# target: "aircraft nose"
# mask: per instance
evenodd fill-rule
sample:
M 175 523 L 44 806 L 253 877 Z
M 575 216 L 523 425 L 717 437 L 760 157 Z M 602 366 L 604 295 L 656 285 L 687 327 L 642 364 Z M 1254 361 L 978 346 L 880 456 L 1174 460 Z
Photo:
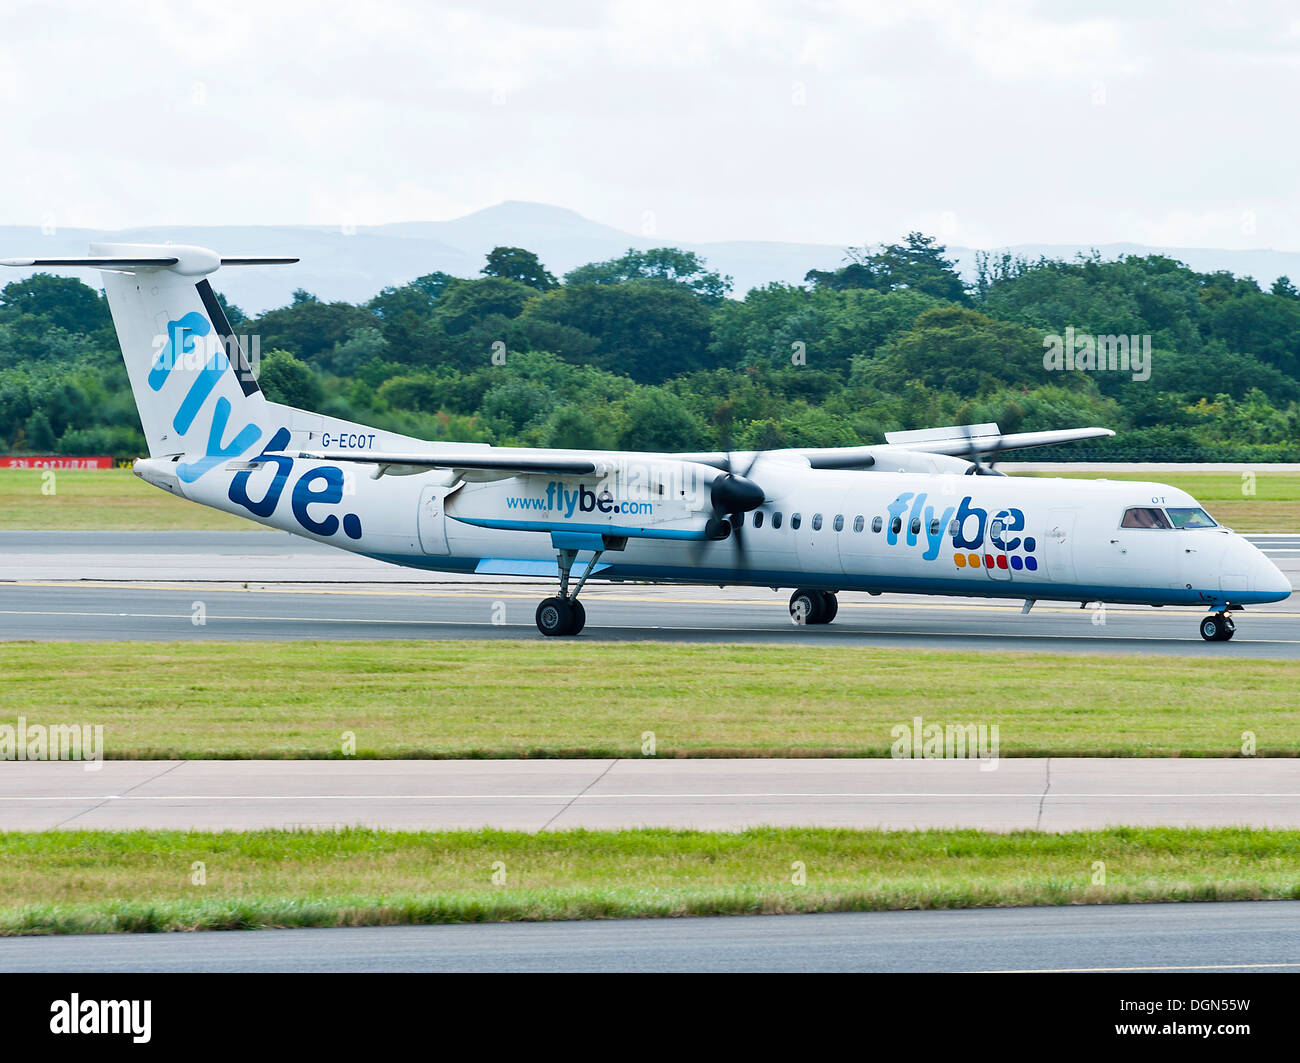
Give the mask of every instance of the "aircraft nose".
M 1255 586 L 1258 593 L 1271 596 L 1266 600 L 1273 601 L 1281 601 L 1293 594 L 1293 589 L 1286 575 L 1261 551 L 1258 555 L 1255 573 Z

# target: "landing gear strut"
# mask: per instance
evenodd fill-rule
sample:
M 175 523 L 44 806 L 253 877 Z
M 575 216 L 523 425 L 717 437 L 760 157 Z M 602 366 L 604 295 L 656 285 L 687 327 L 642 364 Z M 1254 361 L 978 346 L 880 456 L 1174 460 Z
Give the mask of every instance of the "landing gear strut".
M 838 601 L 835 593 L 824 591 L 799 588 L 794 591 L 790 599 L 789 606 L 792 621 L 797 624 L 829 624 L 838 613 Z
M 571 595 L 568 589 L 571 572 L 578 551 L 571 549 L 561 549 L 557 551 L 560 574 L 560 592 L 558 597 L 548 597 L 539 604 L 535 616 L 536 625 L 542 634 L 549 637 L 578 635 L 582 631 L 586 620 L 585 608 L 578 600 L 578 595 L 600 558 L 602 551 L 595 551 Z
M 1200 623 L 1199 629 L 1202 638 L 1208 641 L 1229 641 L 1235 633 L 1235 625 L 1231 617 L 1225 611 L 1207 615 Z

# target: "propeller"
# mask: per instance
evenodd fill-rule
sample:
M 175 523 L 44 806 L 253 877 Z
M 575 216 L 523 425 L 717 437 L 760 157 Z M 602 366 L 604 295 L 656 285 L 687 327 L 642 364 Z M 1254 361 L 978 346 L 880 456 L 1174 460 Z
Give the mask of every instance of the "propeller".
M 1003 437 L 1000 431 L 993 445 L 982 452 L 977 445 L 970 425 L 965 425 L 964 429 L 971 468 L 967 470 L 966 475 L 1001 476 L 1007 475 L 999 471 L 994 466 L 998 455 L 1003 447 Z M 986 466 L 981 460 L 981 454 L 992 454 L 992 459 Z
M 711 516 L 706 524 L 706 541 L 721 541 L 733 537 L 739 559 L 745 558 L 744 514 L 758 508 L 765 500 L 765 491 L 748 476 L 762 453 L 756 450 L 742 473 L 736 471 L 732 455 L 729 419 L 722 424 L 722 440 L 725 457 L 721 467 L 722 475 L 714 479 L 710 488 Z

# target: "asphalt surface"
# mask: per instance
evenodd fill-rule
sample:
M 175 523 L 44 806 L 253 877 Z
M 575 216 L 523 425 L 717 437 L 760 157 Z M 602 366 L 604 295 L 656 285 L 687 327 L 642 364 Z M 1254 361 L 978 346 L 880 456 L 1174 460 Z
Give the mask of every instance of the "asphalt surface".
M 554 592 L 551 584 L 493 577 L 435 576 L 358 557 L 288 534 L 255 532 L 43 533 L 0 532 L 0 639 L 142 640 L 215 639 L 540 639 L 532 618 L 538 600 Z M 764 589 L 590 584 L 582 591 L 588 619 L 584 640 L 822 644 L 1180 655 L 1275 658 L 1300 656 L 1300 603 L 1295 599 L 1239 614 L 1235 640 L 1206 646 L 1197 633 L 1198 610 L 1110 606 L 1103 614 L 1068 603 L 1041 603 L 1024 616 L 1017 601 L 842 594 L 839 617 L 828 627 L 801 627 L 791 624 L 785 594 Z M 1293 580 L 1300 584 L 1300 535 L 1254 537 Z
M 1107 759 L 899 760 L 843 759 L 363 761 L 204 761 L 8 762 L 0 774 L 0 830 L 174 828 L 211 830 L 362 825 L 388 829 L 500 828 L 526 830 L 649 826 L 725 830 L 764 825 L 907 829 L 951 827 L 1061 831 L 1128 825 L 1300 827 L 1300 759 Z
M 1300 901 L 1278 901 L 884 912 L 754 917 L 284 930 L 194 934 L 114 935 L 0 939 L 0 972 L 689 972 L 722 971 L 750 972 L 1261 971 L 1300 970 Z

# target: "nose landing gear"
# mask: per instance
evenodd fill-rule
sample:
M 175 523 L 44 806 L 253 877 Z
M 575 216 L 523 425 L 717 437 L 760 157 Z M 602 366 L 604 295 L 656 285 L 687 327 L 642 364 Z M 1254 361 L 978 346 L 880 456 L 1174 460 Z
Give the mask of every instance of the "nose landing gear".
M 578 550 L 562 549 L 557 551 L 560 574 L 560 592 L 558 597 L 548 597 L 537 606 L 535 621 L 540 633 L 548 637 L 577 635 L 582 631 L 586 620 L 585 608 L 578 600 L 578 595 L 600 558 L 602 551 L 595 551 L 572 594 L 567 591 L 572 567 Z
M 1235 633 L 1235 625 L 1232 619 L 1225 611 L 1211 614 L 1202 619 L 1199 626 L 1201 637 L 1207 641 L 1229 641 Z

